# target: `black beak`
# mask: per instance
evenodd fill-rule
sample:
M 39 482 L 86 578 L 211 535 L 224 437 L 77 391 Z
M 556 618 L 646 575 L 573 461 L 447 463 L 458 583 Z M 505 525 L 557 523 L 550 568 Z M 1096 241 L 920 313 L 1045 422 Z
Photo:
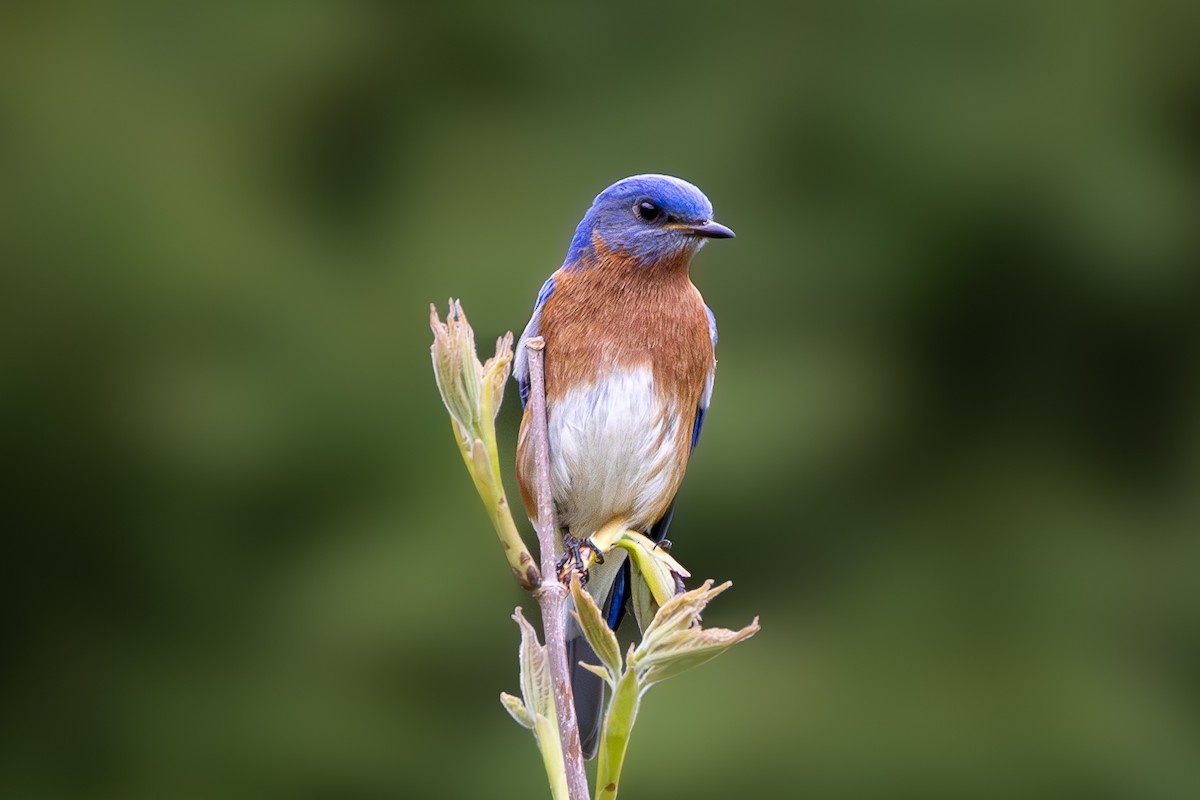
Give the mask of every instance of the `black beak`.
M 714 221 L 707 221 L 701 224 L 691 226 L 691 230 L 695 235 L 717 239 L 722 239 L 735 238 L 735 233 L 729 228 Z

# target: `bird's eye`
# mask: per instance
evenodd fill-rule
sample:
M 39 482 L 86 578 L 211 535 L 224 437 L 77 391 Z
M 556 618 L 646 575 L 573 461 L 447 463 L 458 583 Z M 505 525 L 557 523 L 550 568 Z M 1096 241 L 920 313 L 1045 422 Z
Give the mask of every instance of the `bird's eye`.
M 653 202 L 648 200 L 641 200 L 634 207 L 634 211 L 638 218 L 647 223 L 655 223 L 662 219 L 664 215 L 662 208 Z

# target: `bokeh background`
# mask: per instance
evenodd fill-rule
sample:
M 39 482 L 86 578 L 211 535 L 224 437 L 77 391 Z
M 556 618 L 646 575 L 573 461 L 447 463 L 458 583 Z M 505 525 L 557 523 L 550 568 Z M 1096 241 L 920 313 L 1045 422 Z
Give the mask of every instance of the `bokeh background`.
M 763 633 L 712 664 L 655 689 L 644 706 L 624 778 L 628 797 L 987 798 L 1194 798 L 1200 790 L 1200 6 L 1186 0 L 1075 3 L 809 0 L 772 4 L 29 4 L 0 11 L 0 309 L 5 472 L 0 794 L 11 798 L 341 799 L 543 797 L 544 779 L 533 741 L 500 710 L 497 693 L 517 689 L 515 605 L 524 605 L 460 463 L 428 367 L 428 303 L 461 295 L 482 344 L 522 326 L 592 196 L 615 179 L 645 170 L 675 173 L 701 185 L 739 238 L 705 248 L 692 272 L 722 325 L 714 403 L 671 530 L 677 556 L 698 576 L 734 580 L 707 620 L 734 628 L 761 614 Z M 512 452 L 518 417 L 514 391 L 499 416 L 505 449 Z

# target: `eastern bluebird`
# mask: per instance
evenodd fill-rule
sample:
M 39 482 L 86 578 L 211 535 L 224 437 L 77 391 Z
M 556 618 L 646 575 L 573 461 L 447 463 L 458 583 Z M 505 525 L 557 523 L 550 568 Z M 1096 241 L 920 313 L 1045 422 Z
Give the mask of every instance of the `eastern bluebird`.
M 671 521 L 674 499 L 701 428 L 713 387 L 717 335 L 715 320 L 689 276 L 690 260 L 709 238 L 733 238 L 731 229 L 712 221 L 712 204 L 696 186 L 666 175 L 640 175 L 620 180 L 599 194 L 577 228 L 563 265 L 544 283 L 517 349 L 514 371 L 524 406 L 530 389 L 525 340 L 539 335 L 545 339 L 545 372 L 552 493 L 559 529 L 569 543 L 587 538 L 615 521 L 661 542 Z M 568 629 L 568 652 L 584 754 L 589 758 L 596 753 L 603 702 L 603 682 L 578 666 L 579 660 L 599 662 L 572 619 Z M 615 631 L 623 617 L 630 589 L 630 568 L 623 551 L 615 550 L 590 572 L 587 585 Z M 533 453 L 527 436 L 532 414 L 527 407 L 518 438 L 517 467 L 521 495 L 530 516 L 536 518 Z

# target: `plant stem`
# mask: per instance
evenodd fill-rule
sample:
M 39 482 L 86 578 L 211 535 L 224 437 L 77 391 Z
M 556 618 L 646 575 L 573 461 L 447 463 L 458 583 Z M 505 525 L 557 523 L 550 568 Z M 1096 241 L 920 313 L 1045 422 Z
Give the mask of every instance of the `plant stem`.
M 632 728 L 634 723 L 640 698 L 635 669 L 629 666 L 616 686 L 605 718 L 598 758 L 596 781 L 596 800 L 613 800 L 617 796 L 620 778 Z
M 569 800 L 570 794 L 564 762 L 561 749 L 555 729 L 554 720 L 549 720 L 540 716 L 537 726 L 537 735 L 544 764 L 550 785 L 552 800 Z
M 474 483 L 501 543 L 512 572 L 522 587 L 532 593 L 540 585 L 541 579 L 537 566 L 525 545 L 513 519 L 500 476 L 499 468 L 487 463 L 487 458 L 482 454 L 489 446 L 481 441 L 475 441 L 473 448 L 469 443 L 461 447 L 462 455 L 473 477 Z M 455 425 L 455 436 L 461 436 L 461 428 Z M 493 443 L 491 450 L 496 451 Z
M 539 336 L 525 342 L 528 354 L 531 387 L 530 398 L 533 425 L 530 434 L 533 438 L 538 512 L 537 528 L 542 564 L 542 583 L 535 593 L 540 605 L 548 663 L 554 695 L 558 726 L 570 800 L 587 800 L 589 795 L 566 656 L 565 637 L 565 605 L 568 594 L 567 588 L 557 577 L 557 562 L 556 527 L 551 491 L 548 430 L 544 370 L 544 340 Z

